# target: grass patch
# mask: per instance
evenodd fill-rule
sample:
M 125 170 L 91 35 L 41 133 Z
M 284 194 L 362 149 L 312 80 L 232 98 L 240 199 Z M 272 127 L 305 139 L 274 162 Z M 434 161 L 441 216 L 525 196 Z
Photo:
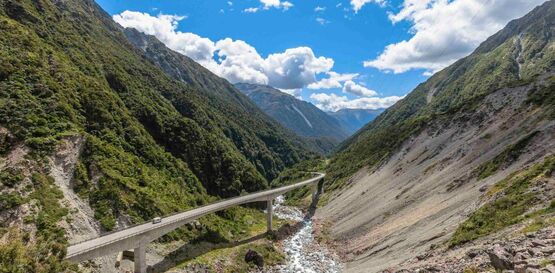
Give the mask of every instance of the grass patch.
M 187 268 L 187 266 L 195 265 L 195 264 L 207 266 L 211 270 L 215 272 L 216 269 L 224 270 L 219 272 L 229 273 L 242 272 L 248 272 L 257 269 L 255 265 L 248 263 L 244 261 L 245 254 L 250 250 L 253 250 L 259 253 L 264 259 L 264 263 L 265 267 L 273 266 L 285 263 L 285 255 L 275 246 L 273 242 L 266 239 L 261 239 L 261 240 L 251 243 L 234 247 L 222 248 L 211 251 L 196 258 L 190 261 L 185 262 L 177 266 L 177 268 Z
M 453 246 L 462 244 L 490 234 L 526 219 L 524 215 L 530 208 L 537 204 L 538 200 L 533 193 L 529 192 L 529 188 L 536 183 L 538 179 L 551 176 L 555 168 L 555 156 L 549 156 L 545 161 L 525 170 L 512 175 L 500 182 L 502 186 L 500 190 L 503 191 L 503 196 L 491 202 L 486 204 L 473 213 L 470 217 L 459 226 L 450 240 L 448 245 Z

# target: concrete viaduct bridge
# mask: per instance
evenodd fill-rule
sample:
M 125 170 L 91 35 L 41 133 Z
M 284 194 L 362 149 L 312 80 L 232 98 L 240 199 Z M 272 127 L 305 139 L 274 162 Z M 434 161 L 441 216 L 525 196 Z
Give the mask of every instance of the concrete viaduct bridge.
M 314 200 L 320 189 L 322 189 L 320 181 L 326 175 L 322 173 L 314 173 L 316 176 L 310 179 L 294 184 L 282 187 L 246 195 L 218 202 L 187 211 L 162 218 L 158 223 L 149 222 L 131 227 L 118 231 L 93 239 L 69 246 L 67 250 L 66 259 L 73 262 L 79 262 L 131 249 L 134 249 L 134 265 L 136 273 L 146 273 L 147 269 L 146 258 L 146 245 L 151 242 L 176 229 L 205 215 L 243 204 L 257 202 L 267 202 L 267 216 L 268 232 L 272 231 L 273 200 L 277 197 L 285 193 L 294 189 L 309 185 L 312 185 L 312 196 Z

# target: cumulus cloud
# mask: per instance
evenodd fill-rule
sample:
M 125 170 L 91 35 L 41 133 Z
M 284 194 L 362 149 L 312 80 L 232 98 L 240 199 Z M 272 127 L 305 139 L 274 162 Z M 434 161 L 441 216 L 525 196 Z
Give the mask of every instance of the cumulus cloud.
M 388 45 L 376 59 L 363 62 L 365 67 L 374 67 L 382 70 L 400 73 L 413 69 L 426 69 L 428 73 L 437 71 L 445 67 L 474 50 L 481 42 L 502 28 L 511 20 L 522 16 L 528 12 L 534 7 L 544 2 L 544 0 L 517 0 L 495 1 L 471 0 L 404 0 L 402 8 L 397 14 L 390 13 L 389 18 L 393 24 L 404 20 L 412 23 L 411 32 L 415 34 L 410 39 Z M 370 2 L 367 0 L 351 0 L 354 10 L 362 3 Z
M 269 85 L 279 88 L 290 89 L 300 88 L 316 81 L 316 74 L 328 72 L 332 69 L 334 63 L 333 59 L 324 57 L 316 57 L 310 47 L 299 47 L 297 48 L 288 49 L 283 53 L 275 53 L 268 56 L 264 61 L 264 70 L 269 79 Z
M 127 11 L 122 12 L 124 13 L 112 16 L 115 21 L 124 27 L 129 27 L 138 29 L 146 34 L 155 36 L 169 47 L 202 63 L 212 60 L 212 53 L 215 49 L 215 45 L 210 39 L 204 38 L 192 33 L 175 32 L 178 22 L 186 18 L 185 16 L 165 15 L 161 14 L 156 17 L 153 17 L 146 13 Z
M 386 0 L 350 0 L 351 5 L 354 11 L 357 12 L 365 5 L 369 3 L 375 3 L 381 6 L 383 6 L 387 3 Z M 419 0 L 415 0 L 417 1 Z M 422 0 L 424 1 L 426 0 Z
M 282 89 L 299 89 L 316 82 L 317 75 L 323 73 L 330 73 L 334 63 L 333 59 L 324 57 L 317 57 L 310 47 L 300 47 L 287 49 L 283 52 L 271 54 L 264 59 L 254 47 L 243 41 L 227 38 L 214 42 L 207 38 L 201 37 L 193 33 L 182 32 L 177 30 L 178 23 L 185 17 L 161 14 L 155 17 L 145 13 L 126 11 L 113 17 L 116 22 L 125 27 L 132 27 L 147 34 L 155 36 L 171 49 L 190 57 L 216 74 L 227 79 L 232 83 L 243 82 L 266 84 Z
M 322 89 L 341 88 L 343 82 L 352 80 L 360 75 L 356 73 L 346 74 L 342 74 L 331 71 L 327 73 L 328 77 L 320 80 L 316 82 L 312 83 L 307 86 L 310 89 Z
M 382 97 L 366 97 L 350 100 L 345 96 L 339 96 L 333 93 L 329 94 L 323 93 L 315 93 L 310 95 L 310 98 L 315 101 L 316 106 L 325 111 L 332 111 L 334 112 L 344 108 L 353 109 L 378 109 L 385 108 L 389 107 L 394 104 L 399 100 L 403 98 L 398 96 Z
M 346 82 L 345 83 L 342 90 L 344 93 L 348 93 L 361 97 L 372 97 L 377 95 L 377 91 L 371 90 L 350 80 Z

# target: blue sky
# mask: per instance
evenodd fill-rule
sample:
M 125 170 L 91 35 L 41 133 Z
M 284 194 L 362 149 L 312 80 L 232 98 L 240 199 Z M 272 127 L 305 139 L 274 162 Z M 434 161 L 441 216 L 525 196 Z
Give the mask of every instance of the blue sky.
M 311 102 L 325 110 L 337 110 L 341 108 L 374 108 L 388 106 L 413 89 L 417 84 L 426 80 L 429 75 L 470 52 L 483 40 L 503 27 L 509 20 L 523 15 L 543 0 L 452 0 L 323 0 L 319 1 L 295 0 L 283 1 L 275 0 L 96 0 L 108 13 L 119 18 L 118 23 L 154 35 L 171 48 L 191 57 L 228 80 L 270 84 Z M 315 85 L 321 79 L 332 78 L 333 73 L 347 75 L 333 84 Z M 286 69 L 286 76 L 273 73 Z M 304 64 L 303 68 L 293 67 L 300 63 Z M 271 60 L 267 57 L 272 54 L 278 54 Z M 206 56 L 214 57 L 215 62 Z

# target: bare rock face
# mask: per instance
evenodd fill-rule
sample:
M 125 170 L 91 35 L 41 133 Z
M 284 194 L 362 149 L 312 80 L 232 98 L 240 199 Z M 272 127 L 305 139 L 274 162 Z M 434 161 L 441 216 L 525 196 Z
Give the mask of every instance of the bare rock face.
M 254 264 L 260 268 L 264 267 L 264 258 L 257 252 L 253 250 L 249 249 L 245 256 L 245 262 Z
M 513 260 L 513 256 L 504 248 L 499 245 L 495 245 L 491 250 L 487 251 L 487 253 L 491 261 L 492 266 L 496 269 L 499 270 L 513 270 L 514 268 Z

